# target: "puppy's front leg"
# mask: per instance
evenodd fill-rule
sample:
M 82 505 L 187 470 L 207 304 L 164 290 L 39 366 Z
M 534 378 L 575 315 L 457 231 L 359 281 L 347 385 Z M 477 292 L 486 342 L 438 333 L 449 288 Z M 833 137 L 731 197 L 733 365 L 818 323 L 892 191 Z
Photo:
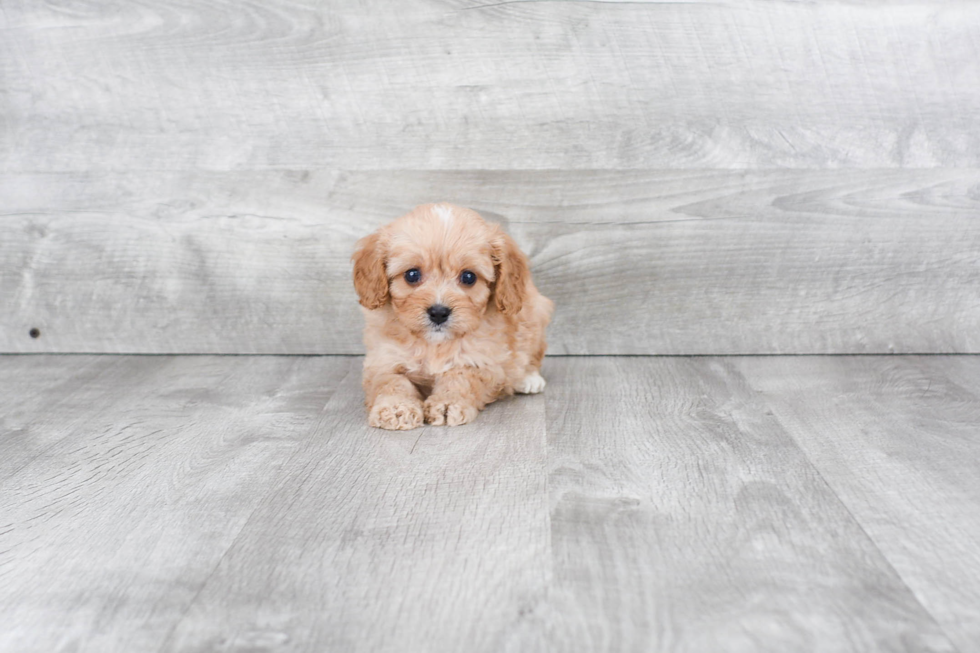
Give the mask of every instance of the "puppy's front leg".
M 432 393 L 424 404 L 426 422 L 435 425 L 461 425 L 472 421 L 483 407 L 496 399 L 502 386 L 503 371 L 496 372 L 493 370 L 470 367 L 460 367 L 452 369 L 436 378 Z
M 364 384 L 369 407 L 369 424 L 374 427 L 392 430 L 408 430 L 421 426 L 423 421 L 423 405 L 420 392 L 411 381 L 402 374 L 392 373 L 381 373 L 373 375 L 365 375 Z

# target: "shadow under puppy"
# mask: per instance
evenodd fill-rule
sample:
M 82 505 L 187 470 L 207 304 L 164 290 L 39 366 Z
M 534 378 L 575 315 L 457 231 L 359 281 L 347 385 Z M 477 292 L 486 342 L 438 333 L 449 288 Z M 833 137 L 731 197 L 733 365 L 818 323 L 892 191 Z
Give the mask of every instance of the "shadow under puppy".
M 533 284 L 526 256 L 498 225 L 485 222 L 477 212 L 446 203 L 420 206 L 358 242 L 353 258 L 353 279 L 366 320 L 364 340 L 367 349 L 363 377 L 370 426 L 388 429 L 413 429 L 424 423 L 458 425 L 470 422 L 488 404 L 507 394 L 541 392 L 546 384 L 539 371 L 546 348 L 545 332 L 553 310 L 553 302 L 540 294 Z

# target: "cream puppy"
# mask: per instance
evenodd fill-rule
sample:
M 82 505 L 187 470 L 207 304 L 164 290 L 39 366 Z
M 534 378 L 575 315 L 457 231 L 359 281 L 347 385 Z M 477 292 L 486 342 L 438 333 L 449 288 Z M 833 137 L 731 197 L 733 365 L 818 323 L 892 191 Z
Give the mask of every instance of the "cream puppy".
M 546 350 L 545 331 L 553 310 L 553 302 L 539 293 L 531 279 L 527 258 L 500 226 L 485 222 L 475 211 L 448 204 L 432 204 L 420 206 L 358 242 L 353 258 L 353 279 L 366 320 L 364 339 L 367 351 L 363 379 L 370 425 L 387 429 L 413 429 L 424 423 L 458 425 L 472 421 L 484 406 L 509 393 L 540 393 L 546 385 L 538 370 Z

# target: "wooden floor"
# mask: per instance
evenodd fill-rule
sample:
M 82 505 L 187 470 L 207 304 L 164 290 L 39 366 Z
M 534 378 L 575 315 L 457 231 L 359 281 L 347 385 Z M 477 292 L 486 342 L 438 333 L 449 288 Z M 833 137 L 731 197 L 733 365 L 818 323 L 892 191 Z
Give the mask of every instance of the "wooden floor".
M 362 409 L 358 357 L 45 356 L 0 356 L 0 651 L 452 651 L 979 651 L 980 634 L 980 357 L 548 358 L 546 393 L 498 402 L 470 426 L 391 433 L 369 429 Z

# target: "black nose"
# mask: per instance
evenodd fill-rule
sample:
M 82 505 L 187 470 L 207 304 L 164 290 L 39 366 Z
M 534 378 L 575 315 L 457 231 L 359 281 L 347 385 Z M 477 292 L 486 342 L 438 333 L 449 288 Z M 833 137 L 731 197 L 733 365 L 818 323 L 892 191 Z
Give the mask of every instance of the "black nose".
M 447 321 L 451 313 L 451 309 L 447 306 L 436 304 L 428 308 L 427 312 L 431 321 L 435 324 L 439 325 Z

